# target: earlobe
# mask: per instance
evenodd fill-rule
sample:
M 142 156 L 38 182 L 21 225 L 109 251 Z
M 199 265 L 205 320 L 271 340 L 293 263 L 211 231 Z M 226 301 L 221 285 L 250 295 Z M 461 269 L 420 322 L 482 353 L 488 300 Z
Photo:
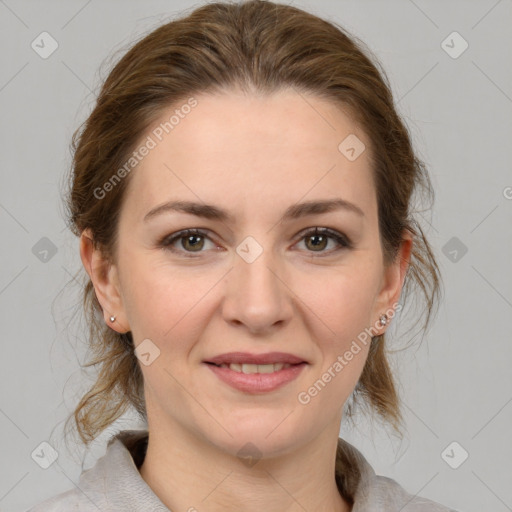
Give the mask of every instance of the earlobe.
M 89 276 L 93 284 L 96 296 L 102 308 L 105 322 L 113 329 L 121 333 L 129 331 L 129 327 L 125 328 L 128 324 L 125 317 L 123 305 L 119 285 L 119 281 L 117 273 L 117 268 L 106 259 L 99 249 L 94 247 L 93 238 L 89 228 L 82 232 L 80 239 L 80 255 L 83 265 Z

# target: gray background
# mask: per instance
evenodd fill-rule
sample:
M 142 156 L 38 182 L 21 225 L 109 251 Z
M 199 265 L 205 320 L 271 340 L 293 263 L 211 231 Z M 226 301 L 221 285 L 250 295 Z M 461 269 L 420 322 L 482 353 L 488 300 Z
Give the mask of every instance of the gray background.
M 512 174 L 511 170 L 512 100 L 512 8 L 511 1 L 311 1 L 293 1 L 294 5 L 338 22 L 369 45 L 386 69 L 403 116 L 411 129 L 419 153 L 429 167 L 436 192 L 433 214 L 423 213 L 425 227 L 439 259 L 444 281 L 444 296 L 434 324 L 423 341 L 397 357 L 408 434 L 402 443 L 362 416 L 355 430 L 343 424 L 341 435 L 356 445 L 374 466 L 376 472 L 395 479 L 408 490 L 465 512 L 512 511 L 512 445 L 510 433 L 512 414 L 512 354 L 510 327 L 512 316 Z M 0 308 L 2 332 L 1 411 L 0 511 L 22 511 L 48 497 L 72 488 L 81 473 L 80 456 L 85 456 L 84 467 L 90 467 L 104 451 L 105 438 L 117 428 L 139 428 L 129 414 L 100 437 L 88 453 L 63 442 L 62 424 L 89 383 L 78 367 L 84 352 L 85 324 L 78 324 L 75 312 L 80 306 L 80 283 L 72 278 L 81 267 L 77 240 L 66 230 L 61 203 L 62 178 L 70 163 L 69 143 L 72 133 L 91 110 L 101 79 L 108 72 L 108 58 L 176 13 L 199 4 L 188 1 L 0 1 L 1 73 L 0 77 L 1 143 L 0 227 L 2 231 L 0 279 Z M 30 455 L 44 440 L 52 445 L 60 457 L 47 469 L 42 469 Z M 58 42 L 58 49 L 45 60 L 30 45 L 45 30 Z M 462 48 L 460 39 L 448 39 L 451 57 L 441 43 L 455 30 L 470 44 L 465 52 L 453 59 Z M 442 452 L 454 466 L 460 462 L 465 449 L 470 457 L 455 470 L 441 456 Z M 390 328 L 399 334 L 399 316 Z M 455 450 L 443 451 L 455 440 Z

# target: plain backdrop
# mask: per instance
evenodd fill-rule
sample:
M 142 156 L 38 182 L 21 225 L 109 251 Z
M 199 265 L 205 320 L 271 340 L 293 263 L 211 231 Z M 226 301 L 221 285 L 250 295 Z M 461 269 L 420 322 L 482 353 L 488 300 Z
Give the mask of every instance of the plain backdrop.
M 396 0 L 392 1 L 296 1 L 292 4 L 340 24 L 367 44 L 386 69 L 401 114 L 410 128 L 418 152 L 429 167 L 436 194 L 433 211 L 420 214 L 443 273 L 444 293 L 437 316 L 426 336 L 394 360 L 399 375 L 408 435 L 401 442 L 362 415 L 354 428 L 342 423 L 341 435 L 358 447 L 379 473 L 395 479 L 411 493 L 426 496 L 460 511 L 512 511 L 512 444 L 510 435 L 512 415 L 512 351 L 510 325 L 512 318 L 512 69 L 511 0 L 453 1 Z M 61 198 L 63 178 L 71 162 L 69 146 L 72 133 L 91 111 L 101 78 L 106 77 L 111 56 L 183 10 L 200 4 L 188 1 L 29 1 L 1 0 L 0 5 L 0 56 L 1 162 L 0 209 L 1 244 L 0 291 L 2 370 L 0 374 L 0 511 L 22 511 L 48 497 L 72 488 L 80 477 L 82 456 L 87 469 L 104 453 L 106 437 L 118 428 L 139 428 L 130 413 L 100 437 L 87 454 L 63 441 L 62 424 L 90 383 L 80 372 L 87 326 L 76 323 L 81 301 L 80 283 L 73 278 L 81 267 L 77 239 L 66 229 Z M 46 441 L 58 454 L 58 459 L 45 470 L 34 455 Z M 57 42 L 57 49 L 45 59 L 33 46 L 43 37 Z M 406 331 L 397 316 L 390 329 L 397 337 Z

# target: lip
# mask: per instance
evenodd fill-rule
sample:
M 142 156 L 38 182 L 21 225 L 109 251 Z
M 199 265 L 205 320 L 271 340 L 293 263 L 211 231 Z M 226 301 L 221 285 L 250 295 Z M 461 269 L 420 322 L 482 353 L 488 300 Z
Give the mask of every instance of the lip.
M 267 393 L 278 389 L 297 378 L 308 363 L 304 362 L 300 362 L 288 367 L 272 373 L 262 373 L 246 374 L 234 371 L 229 368 L 217 366 L 204 362 L 203 364 L 207 367 L 223 382 L 240 391 L 248 393 Z
M 206 363 L 213 363 L 218 365 L 223 364 L 237 363 L 238 364 L 261 364 L 283 363 L 293 364 L 308 363 L 305 359 L 292 354 L 281 352 L 272 352 L 261 354 L 253 354 L 245 352 L 231 352 L 216 356 L 204 361 Z

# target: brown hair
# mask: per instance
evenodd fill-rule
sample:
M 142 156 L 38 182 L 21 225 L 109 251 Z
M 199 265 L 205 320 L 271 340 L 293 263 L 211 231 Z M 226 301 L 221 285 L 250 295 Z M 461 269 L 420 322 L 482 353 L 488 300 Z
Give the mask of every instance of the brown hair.
M 413 284 L 421 291 L 426 303 L 424 328 L 428 326 L 441 284 L 437 263 L 423 231 L 412 215 L 412 196 L 420 187 L 433 198 L 433 192 L 425 166 L 415 155 L 408 130 L 395 109 L 388 80 L 379 63 L 356 37 L 350 36 L 340 27 L 294 7 L 260 0 L 252 0 L 241 3 L 210 3 L 159 27 L 136 43 L 115 65 L 103 85 L 92 113 L 74 134 L 72 139 L 73 161 L 67 204 L 70 228 L 77 237 L 87 228 L 91 230 L 95 247 L 100 248 L 108 261 L 116 262 L 117 221 L 130 174 L 120 181 L 104 198 L 98 199 L 92 191 L 102 187 L 128 158 L 149 127 L 161 116 L 162 110 L 195 94 L 238 88 L 250 92 L 271 93 L 286 86 L 327 99 L 350 111 L 371 141 L 373 176 L 378 198 L 379 229 L 386 265 L 395 259 L 406 228 L 414 235 L 412 254 L 402 293 L 402 304 Z M 89 326 L 89 347 L 93 356 L 85 366 L 98 367 L 97 380 L 76 407 L 73 416 L 82 441 L 87 444 L 132 406 L 146 421 L 142 373 L 135 355 L 131 333 L 119 334 L 106 325 L 91 282 L 85 274 L 84 305 Z M 372 339 L 368 359 L 353 394 L 354 402 L 363 404 L 374 410 L 399 433 L 402 420 L 398 395 L 387 357 L 384 334 Z M 348 417 L 353 412 L 350 403 Z

